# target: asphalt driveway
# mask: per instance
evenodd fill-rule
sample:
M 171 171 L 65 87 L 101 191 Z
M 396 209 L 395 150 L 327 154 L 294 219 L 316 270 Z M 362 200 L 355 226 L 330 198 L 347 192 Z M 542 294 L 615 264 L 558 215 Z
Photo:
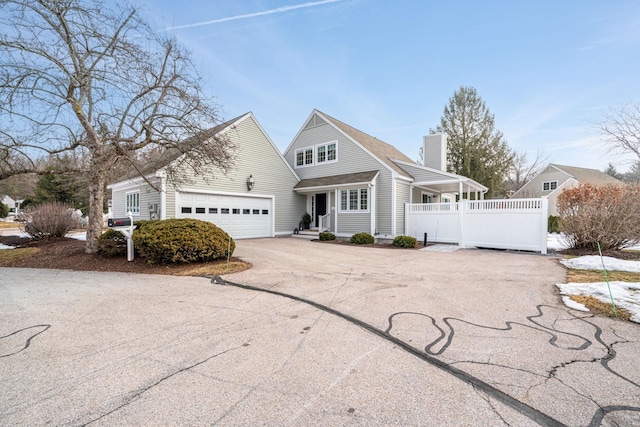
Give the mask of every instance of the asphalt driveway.
M 576 313 L 560 304 L 554 284 L 564 281 L 564 270 L 553 257 L 478 250 L 462 250 L 450 253 L 348 247 L 293 239 L 239 240 L 236 254 L 253 264 L 253 269 L 218 279 L 159 276 L 0 268 L 0 425 L 533 425 L 640 425 L 640 331 L 638 325 Z

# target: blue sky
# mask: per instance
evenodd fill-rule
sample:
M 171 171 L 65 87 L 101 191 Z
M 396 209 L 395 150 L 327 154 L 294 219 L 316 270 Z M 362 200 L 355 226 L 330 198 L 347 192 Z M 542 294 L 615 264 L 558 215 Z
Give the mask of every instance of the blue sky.
M 640 2 L 608 0 L 419 1 L 415 0 L 223 0 L 215 1 L 133 0 L 150 22 L 161 29 L 168 29 L 190 50 L 206 82 L 206 91 L 221 103 L 224 120 L 251 110 L 281 151 L 287 147 L 314 107 L 394 146 L 415 160 L 424 134 L 437 125 L 450 96 L 462 85 L 475 87 L 495 117 L 497 125 L 514 151 L 526 151 L 533 158 L 539 150 L 553 163 L 604 169 L 612 161 L 622 171 L 627 169 L 629 159 L 606 152 L 595 124 L 609 108 L 631 101 L 640 101 Z

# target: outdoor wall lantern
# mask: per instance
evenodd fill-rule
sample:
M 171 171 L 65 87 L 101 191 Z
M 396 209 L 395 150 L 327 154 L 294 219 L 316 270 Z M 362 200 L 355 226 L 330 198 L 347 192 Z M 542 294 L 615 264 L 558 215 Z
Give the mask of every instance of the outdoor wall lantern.
M 250 191 L 254 188 L 255 182 L 255 181 L 251 174 L 250 176 L 247 180 L 247 187 L 248 191 Z

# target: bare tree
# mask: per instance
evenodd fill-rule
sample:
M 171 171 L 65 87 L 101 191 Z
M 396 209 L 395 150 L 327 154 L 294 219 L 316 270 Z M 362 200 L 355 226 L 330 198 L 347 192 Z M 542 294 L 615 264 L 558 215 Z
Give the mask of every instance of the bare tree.
M 599 124 L 599 128 L 606 138 L 608 144 L 611 149 L 619 153 L 628 153 L 633 154 L 640 159 L 640 103 L 634 103 L 630 102 L 610 110 Z
M 154 32 L 132 7 L 114 7 L 99 0 L 0 0 L 0 179 L 29 172 L 42 173 L 37 159 L 68 155 L 83 159 L 73 172 L 84 172 L 89 188 L 89 223 L 86 252 L 97 252 L 97 238 L 101 233 L 105 184 L 110 171 L 123 167 L 130 171 L 141 171 L 140 152 L 147 150 L 177 153 L 182 167 L 168 167 L 168 177 L 177 182 L 188 165 L 197 173 L 204 173 L 213 167 L 226 171 L 233 162 L 233 148 L 228 141 L 219 138 L 211 131 L 219 122 L 216 104 L 203 95 L 201 81 L 188 52 L 179 47 L 174 39 L 162 32 Z
M 538 151 L 535 158 L 530 162 L 526 152 L 522 151 L 514 154 L 510 172 L 508 176 L 506 186 L 508 191 L 516 191 L 538 174 L 546 165 L 547 161 L 547 157 Z

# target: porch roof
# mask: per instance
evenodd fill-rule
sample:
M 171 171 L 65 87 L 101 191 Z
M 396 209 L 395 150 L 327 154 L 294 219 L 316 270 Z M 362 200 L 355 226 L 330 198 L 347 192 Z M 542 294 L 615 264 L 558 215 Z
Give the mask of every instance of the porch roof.
M 316 190 L 330 189 L 340 187 L 368 184 L 374 180 L 378 173 L 378 171 L 367 171 L 369 172 L 364 172 L 336 175 L 316 178 L 304 179 L 294 186 L 294 190 L 300 192 L 308 192 Z

